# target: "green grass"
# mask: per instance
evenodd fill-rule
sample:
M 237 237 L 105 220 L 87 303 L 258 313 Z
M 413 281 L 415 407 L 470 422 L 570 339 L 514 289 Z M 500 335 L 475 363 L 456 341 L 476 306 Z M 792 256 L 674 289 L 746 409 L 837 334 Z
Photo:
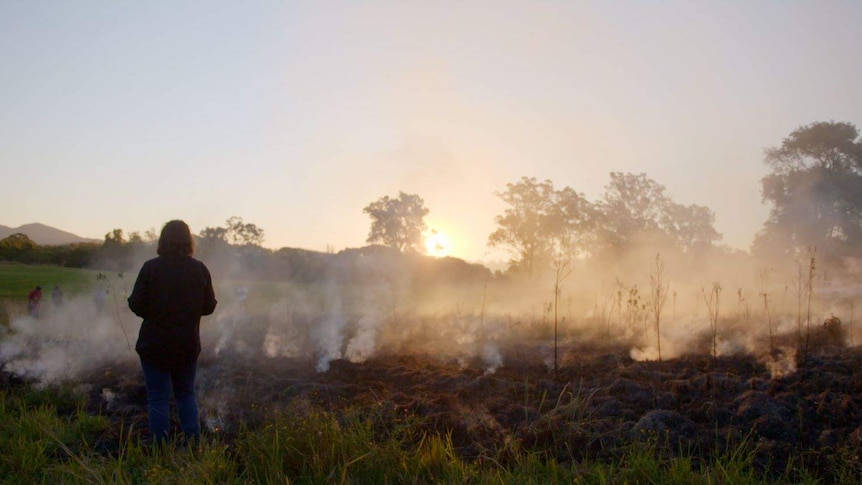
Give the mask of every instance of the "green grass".
M 121 281 L 117 274 L 102 271 L 63 267 L 51 265 L 29 265 L 17 263 L 0 262 L 0 325 L 9 325 L 10 315 L 26 313 L 28 294 L 37 286 L 41 286 L 43 291 L 43 302 L 50 304 L 52 291 L 55 285 L 59 286 L 65 299 L 84 293 L 91 293 L 96 285 L 100 283 L 122 287 L 130 286 L 135 282 L 126 275 Z M 101 272 L 108 279 L 102 280 L 96 279 Z
M 517 484 L 758 484 L 859 483 L 861 473 L 846 460 L 835 460 L 827 477 L 817 477 L 797 463 L 782 476 L 764 476 L 755 470 L 749 441 L 721 456 L 706 458 L 683 454 L 670 456 L 648 443 L 632 444 L 610 460 L 563 464 L 550 457 L 550 450 L 524 450 L 514 441 L 479 458 L 467 460 L 461 457 L 449 436 L 427 432 L 418 418 L 400 414 L 392 406 L 378 405 L 337 414 L 305 405 L 272 411 L 269 419 L 254 428 L 244 427 L 230 444 L 210 435 L 194 448 L 172 445 L 156 450 L 139 442 L 139 433 L 109 422 L 105 417 L 87 415 L 82 402 L 67 390 L 35 390 L 20 388 L 0 391 L 0 475 L 7 484 L 54 483 L 264 484 L 275 483 L 310 484 L 351 483 L 398 484 L 402 483 Z
M 50 298 L 50 293 L 54 286 L 59 285 L 65 297 L 87 291 L 97 282 L 96 277 L 99 271 L 47 265 L 30 265 L 0 262 L 0 298 L 17 299 L 25 302 L 30 291 L 37 286 L 42 286 L 44 298 Z
M 49 265 L 31 265 L 0 261 L 0 324 L 8 324 L 11 308 L 17 313 L 26 312 L 27 297 L 30 291 L 37 286 L 41 286 L 43 290 L 43 301 L 50 303 L 50 295 L 54 285 L 58 285 L 66 299 L 81 294 L 92 294 L 97 284 L 101 284 L 111 288 L 124 299 L 132 290 L 137 274 L 125 273 L 120 277 L 118 273 L 105 271 L 71 268 Z M 324 285 L 304 284 L 276 281 L 267 281 L 215 278 L 214 283 L 219 303 L 222 308 L 237 302 L 236 289 L 241 286 L 245 287 L 249 290 L 248 299 L 246 306 L 253 311 L 262 311 L 269 308 L 288 297 L 300 298 L 317 307 L 323 307 L 328 294 Z M 106 279 L 96 280 L 98 274 L 104 275 Z

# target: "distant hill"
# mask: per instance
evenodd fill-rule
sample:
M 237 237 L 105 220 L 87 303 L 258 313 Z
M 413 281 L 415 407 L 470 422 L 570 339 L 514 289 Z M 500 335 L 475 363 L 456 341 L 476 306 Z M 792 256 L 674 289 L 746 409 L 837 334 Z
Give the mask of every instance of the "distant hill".
M 81 237 L 69 232 L 64 231 L 39 223 L 32 223 L 13 228 L 4 225 L 0 225 L 0 240 L 13 234 L 22 233 L 26 235 L 34 242 L 39 245 L 60 245 L 76 243 L 101 242 L 95 239 Z

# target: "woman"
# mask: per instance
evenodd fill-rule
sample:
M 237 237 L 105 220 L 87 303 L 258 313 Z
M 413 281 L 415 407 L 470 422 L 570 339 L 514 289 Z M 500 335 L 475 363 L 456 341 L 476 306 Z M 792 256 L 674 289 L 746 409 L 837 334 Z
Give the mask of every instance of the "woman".
M 128 301 L 130 309 L 143 320 L 136 346 L 143 368 L 147 393 L 149 424 L 155 442 L 159 443 L 167 438 L 170 425 L 170 397 L 172 388 L 176 402 L 181 428 L 187 439 L 194 440 L 200 435 L 199 413 L 194 392 L 197 359 L 201 350 L 199 329 L 201 316 L 213 313 L 216 303 L 210 273 L 203 263 L 193 258 L 194 242 L 188 225 L 179 219 L 165 223 L 158 242 L 157 257 L 144 263 Z

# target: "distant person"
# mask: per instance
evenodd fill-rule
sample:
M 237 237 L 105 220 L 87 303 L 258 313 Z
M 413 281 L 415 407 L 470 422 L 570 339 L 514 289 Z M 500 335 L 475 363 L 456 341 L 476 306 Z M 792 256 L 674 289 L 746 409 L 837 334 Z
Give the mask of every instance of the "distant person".
M 53 305 L 56 307 L 62 306 L 63 300 L 63 294 L 59 287 L 60 286 L 55 285 L 52 291 L 51 297 Z
M 247 301 L 249 292 L 248 288 L 244 286 L 241 286 L 236 289 L 236 293 L 240 311 L 245 313 L 247 309 Z
M 102 312 L 106 300 L 107 290 L 103 286 L 99 286 L 96 290 L 94 297 L 94 303 L 98 312 Z
M 30 315 L 34 316 L 38 316 L 39 312 L 39 307 L 42 297 L 42 290 L 40 286 L 36 286 L 28 295 L 28 311 Z
M 147 393 L 149 424 L 155 443 L 162 443 L 168 436 L 170 424 L 170 397 L 173 390 L 182 431 L 187 440 L 193 441 L 200 436 L 199 412 L 194 391 L 197 362 L 201 349 L 199 326 L 201 317 L 213 313 L 217 303 L 209 271 L 203 263 L 193 258 L 194 242 L 188 224 L 179 220 L 172 220 L 163 226 L 157 248 L 158 257 L 145 262 L 138 275 L 131 295 L 128 299 L 129 308 L 143 319 L 136 345 L 143 369 Z

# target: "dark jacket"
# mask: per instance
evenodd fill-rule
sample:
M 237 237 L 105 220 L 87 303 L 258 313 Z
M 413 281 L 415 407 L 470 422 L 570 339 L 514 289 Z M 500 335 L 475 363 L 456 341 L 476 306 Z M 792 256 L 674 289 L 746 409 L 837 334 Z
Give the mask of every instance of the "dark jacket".
M 201 316 L 212 314 L 217 304 L 209 271 L 203 263 L 190 256 L 158 256 L 144 263 L 137 278 L 132 294 L 128 299 L 129 308 L 143 319 L 135 349 L 145 363 L 164 370 L 180 369 L 195 363 L 201 349 L 199 329 Z

